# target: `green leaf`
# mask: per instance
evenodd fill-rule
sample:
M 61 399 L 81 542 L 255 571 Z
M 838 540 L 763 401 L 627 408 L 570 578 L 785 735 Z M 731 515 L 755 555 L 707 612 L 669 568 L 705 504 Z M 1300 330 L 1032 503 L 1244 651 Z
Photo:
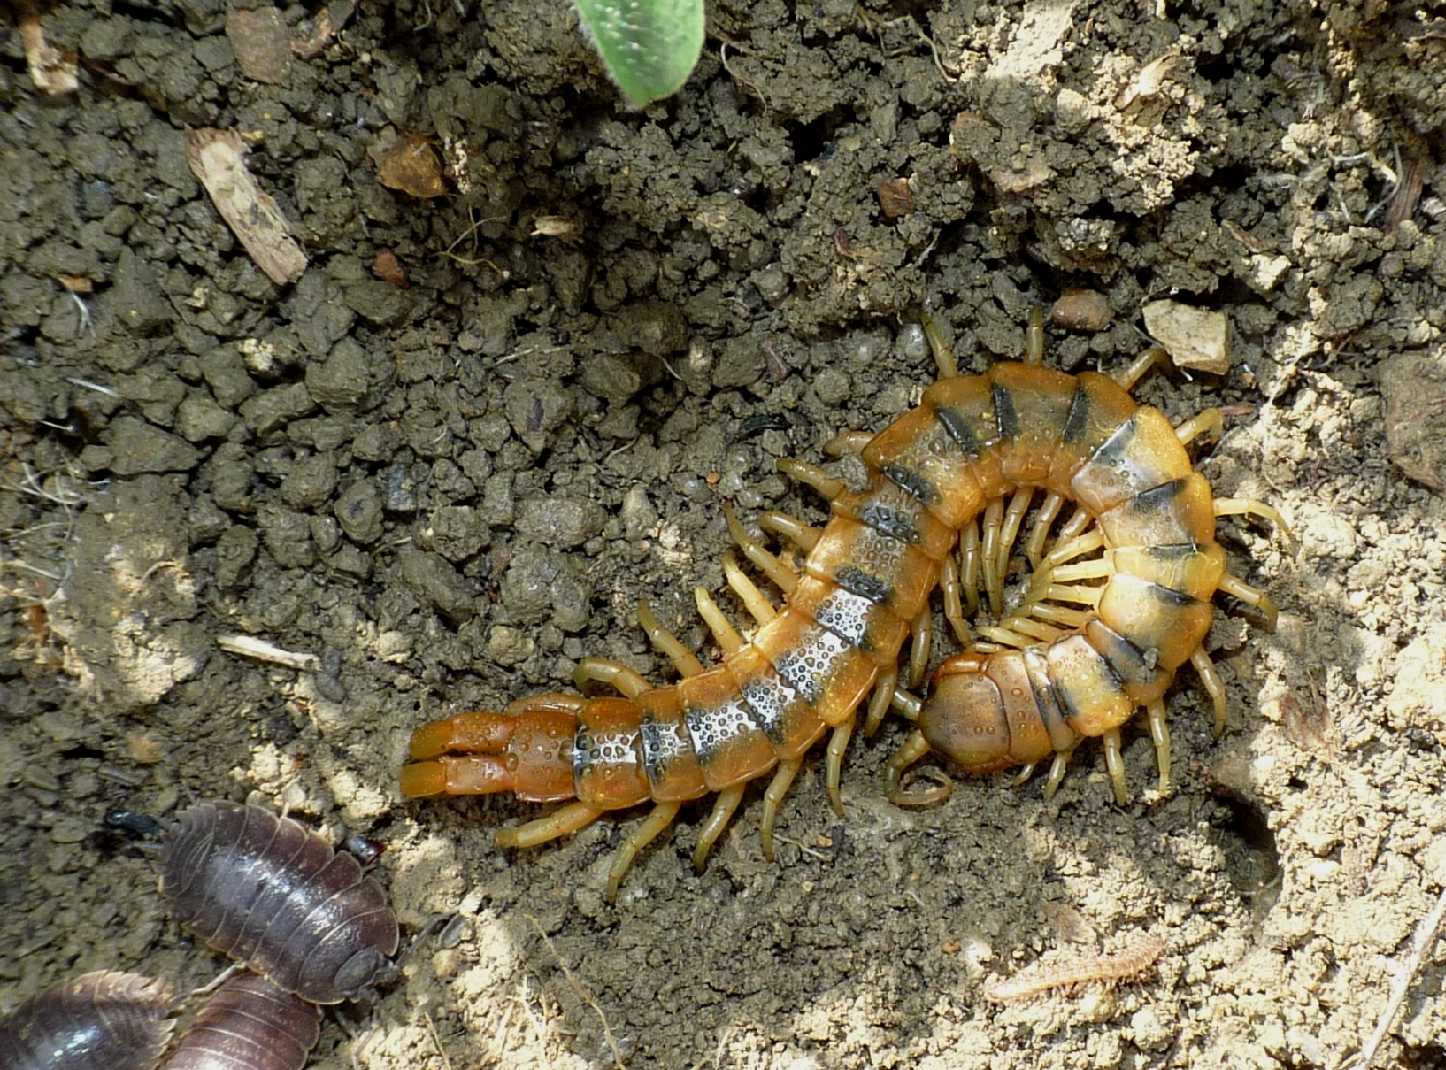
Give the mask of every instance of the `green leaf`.
M 584 28 L 590 34 L 608 70 L 630 105 L 637 108 L 673 94 L 685 83 L 701 53 L 704 35 L 703 0 L 576 0 Z

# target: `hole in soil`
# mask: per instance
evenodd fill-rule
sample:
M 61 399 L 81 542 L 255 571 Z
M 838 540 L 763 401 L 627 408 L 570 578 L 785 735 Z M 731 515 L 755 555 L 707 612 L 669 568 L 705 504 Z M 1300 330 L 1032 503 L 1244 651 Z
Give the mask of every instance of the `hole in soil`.
M 1217 826 L 1235 841 L 1235 845 L 1226 843 L 1227 875 L 1239 895 L 1251 903 L 1258 918 L 1270 910 L 1280 892 L 1280 857 L 1276 840 L 1264 813 L 1256 803 L 1232 793 L 1217 791 L 1215 797 L 1229 812 L 1230 818 Z

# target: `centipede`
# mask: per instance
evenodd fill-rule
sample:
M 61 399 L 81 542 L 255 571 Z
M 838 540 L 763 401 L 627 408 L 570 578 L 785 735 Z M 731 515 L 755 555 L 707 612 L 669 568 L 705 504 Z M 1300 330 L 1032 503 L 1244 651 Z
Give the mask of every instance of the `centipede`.
M 878 433 L 844 432 L 824 446 L 829 456 L 855 455 L 866 471 L 861 490 L 808 461 L 782 458 L 778 469 L 822 494 L 831 514 L 821 527 L 775 510 L 760 514 L 758 526 L 787 544 L 776 554 L 725 506 L 726 523 L 739 552 L 778 592 L 766 594 L 729 550 L 721 560 L 726 583 L 753 622 L 746 634 L 733 625 L 707 590 L 696 588 L 694 602 L 722 657 L 708 667 L 642 601 L 638 622 L 680 679 L 657 686 L 617 659 L 584 657 L 574 671 L 574 689 L 520 698 L 499 711 L 471 710 L 417 727 L 399 780 L 403 797 L 511 793 L 520 800 L 564 806 L 494 835 L 499 848 L 529 848 L 575 833 L 612 811 L 652 804 L 613 855 L 606 885 L 610 901 L 641 851 L 673 825 L 685 803 L 714 796 L 691 857 L 699 872 L 754 780 L 770 777 L 763 794 L 760 849 L 771 863 L 777 814 L 809 751 L 826 734 L 824 786 L 840 816 L 843 757 L 859 722 L 870 736 L 891 710 L 912 725 L 885 767 L 885 793 L 899 805 L 932 805 L 949 797 L 952 780 L 919 789 L 910 778 L 913 767 L 931 753 L 972 775 L 1021 766 L 1020 783 L 1050 758 L 1043 794 L 1054 795 L 1080 742 L 1098 737 L 1116 802 L 1129 801 L 1120 730 L 1143 708 L 1163 794 L 1173 789 L 1165 695 L 1182 665 L 1191 664 L 1213 708 L 1215 735 L 1227 725 L 1226 687 L 1204 646 L 1217 594 L 1231 595 L 1273 630 L 1278 610 L 1270 597 L 1230 571 L 1215 526 L 1221 516 L 1258 517 L 1291 544 L 1283 516 L 1261 500 L 1215 496 L 1186 447 L 1223 432 L 1222 410 L 1208 407 L 1175 427 L 1162 411 L 1131 396 L 1137 383 L 1169 355 L 1153 346 L 1115 374 L 1046 369 L 1043 318 L 1036 309 L 1027 325 L 1025 358 L 965 375 L 932 319 L 921 317 L 940 374 L 915 406 Z M 932 655 L 935 589 L 961 652 L 942 660 L 920 695 Z M 1031 574 L 1005 594 L 1021 533 L 1032 511 L 1032 526 L 1021 548 Z

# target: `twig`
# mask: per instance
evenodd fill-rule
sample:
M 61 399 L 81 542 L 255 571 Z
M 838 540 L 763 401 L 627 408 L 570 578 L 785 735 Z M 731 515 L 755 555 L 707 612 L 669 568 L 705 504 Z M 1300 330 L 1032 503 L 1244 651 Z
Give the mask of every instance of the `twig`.
M 442 1061 L 443 1070 L 451 1070 L 450 1060 L 443 1047 L 434 1022 L 429 1012 L 422 1010 L 432 1040 Z
M 570 987 L 578 998 L 593 1009 L 601 1021 L 606 1041 L 613 1055 L 617 1070 L 626 1070 L 626 1066 L 605 1013 L 595 998 L 580 984 L 567 964 L 560 955 L 554 943 L 542 929 L 536 918 L 529 914 L 524 914 L 528 921 L 556 959 Z
M 1434 907 L 1418 926 L 1410 951 L 1401 965 L 1393 982 L 1389 997 L 1375 1028 L 1356 1059 L 1349 1064 L 1352 1070 L 1368 1070 L 1379 1048 L 1402 1006 L 1412 981 L 1419 970 L 1426 955 L 1434 944 L 1446 917 L 1446 887 L 1444 887 Z
M 264 640 L 245 635 L 219 635 L 216 640 L 218 647 L 223 650 L 260 661 L 277 664 L 302 671 L 315 672 L 320 669 L 320 660 L 315 654 L 288 651 Z

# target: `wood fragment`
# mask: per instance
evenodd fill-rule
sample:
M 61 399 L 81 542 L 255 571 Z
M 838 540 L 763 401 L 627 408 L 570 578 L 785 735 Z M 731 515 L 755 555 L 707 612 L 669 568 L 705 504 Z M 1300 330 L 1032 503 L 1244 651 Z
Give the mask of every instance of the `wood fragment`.
M 1053 964 L 1028 968 L 1012 977 L 991 983 L 984 990 L 985 999 L 999 1003 L 1025 1000 L 1054 989 L 1073 990 L 1088 983 L 1100 983 L 1108 986 L 1140 979 L 1152 970 L 1165 949 L 1164 940 L 1146 933 L 1115 954 L 1074 958 Z
M 307 257 L 290 233 L 288 223 L 273 199 L 262 191 L 244 164 L 244 145 L 236 132 L 211 128 L 196 128 L 187 131 L 185 138 L 186 157 L 190 169 L 206 189 L 218 211 L 256 264 L 274 282 L 282 286 L 295 281 L 305 272 Z
M 31 4 L 22 4 L 19 28 L 26 56 L 27 65 L 32 81 L 37 88 L 51 95 L 59 95 L 75 91 L 78 87 L 77 67 L 73 57 L 65 54 L 47 43 L 40 21 L 39 13 Z
M 1412 155 L 1404 161 L 1404 172 L 1390 198 L 1382 223 L 1384 230 L 1393 230 L 1414 213 L 1422 195 L 1426 160 L 1421 155 Z

